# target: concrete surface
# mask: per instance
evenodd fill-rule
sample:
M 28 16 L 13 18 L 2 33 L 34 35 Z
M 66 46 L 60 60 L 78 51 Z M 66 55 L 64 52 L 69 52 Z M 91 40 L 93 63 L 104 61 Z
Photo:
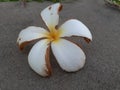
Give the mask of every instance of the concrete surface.
M 71 18 L 75 18 L 80 20 L 88 26 L 91 31 L 93 35 L 93 41 L 89 44 L 88 44 L 79 38 L 74 38 L 73 40 L 82 45 L 87 57 L 85 67 L 81 70 L 75 73 L 67 73 L 60 69 L 54 58 L 52 54 L 51 55 L 51 60 L 53 71 L 53 75 L 49 78 L 43 78 L 41 77 L 31 70 L 28 64 L 27 59 L 27 55 L 32 45 L 28 45 L 23 52 L 20 52 L 16 44 L 16 40 L 18 35 L 21 30 L 22 29 L 32 25 L 45 27 L 45 26 L 41 19 L 39 15 L 39 12 L 47 6 L 53 3 L 48 2 L 40 3 L 34 2 L 28 3 L 26 8 L 21 7 L 19 3 L 18 2 L 12 3 L 0 3 L 0 90 L 120 90 L 120 11 L 110 8 L 104 5 L 104 1 L 102 0 L 79 0 L 67 3 L 63 3 L 64 7 L 61 13 L 60 14 L 60 24 L 67 20 Z

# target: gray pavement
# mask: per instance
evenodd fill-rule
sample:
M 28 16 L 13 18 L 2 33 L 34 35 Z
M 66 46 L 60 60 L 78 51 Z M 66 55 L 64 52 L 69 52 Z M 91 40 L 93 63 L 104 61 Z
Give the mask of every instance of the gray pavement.
M 102 0 L 78 0 L 73 2 L 67 3 L 63 3 L 64 7 L 60 14 L 60 23 L 59 25 L 63 23 L 65 21 L 71 18 L 75 18 L 80 20 L 89 27 L 93 35 L 93 41 L 89 44 L 88 44 L 81 39 L 83 38 L 74 38 L 73 40 L 82 45 L 83 49 L 85 52 L 87 57 L 85 67 L 81 70 L 75 73 L 67 73 L 62 70 L 56 62 L 56 61 L 53 55 L 51 53 L 51 62 L 53 70 L 53 75 L 49 78 L 43 78 L 31 70 L 28 64 L 27 60 L 27 56 L 32 44 L 25 48 L 24 52 L 20 52 L 16 44 L 16 40 L 18 35 L 21 30 L 22 29 L 27 27 L 31 25 L 40 26 L 46 28 L 39 15 L 40 11 L 52 3 L 50 2 L 39 3 L 35 2 L 28 3 L 26 8 L 21 7 L 19 3 L 18 2 L 12 3 L 0 3 L 0 90 L 120 90 L 120 11 L 110 8 L 104 5 L 104 1 Z

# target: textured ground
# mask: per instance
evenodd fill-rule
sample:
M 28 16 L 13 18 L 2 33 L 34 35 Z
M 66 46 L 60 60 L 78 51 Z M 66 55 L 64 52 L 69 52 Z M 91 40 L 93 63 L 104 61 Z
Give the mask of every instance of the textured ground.
M 18 2 L 14 3 L 0 3 L 0 90 L 120 90 L 120 11 L 110 8 L 104 5 L 104 1 L 102 0 L 78 0 L 73 2 L 67 3 L 63 3 L 64 7 L 64 8 L 60 14 L 60 24 L 67 20 L 71 18 L 76 18 L 80 20 L 88 26 L 91 31 L 93 35 L 93 41 L 89 44 L 87 44 L 82 40 L 78 38 L 72 39 L 78 42 L 76 43 L 82 44 L 82 45 L 87 57 L 85 67 L 81 70 L 79 72 L 73 73 L 67 73 L 61 70 L 56 62 L 52 54 L 51 56 L 51 60 L 53 71 L 53 75 L 49 78 L 43 78 L 41 77 L 31 70 L 28 64 L 27 59 L 27 55 L 31 46 L 30 44 L 23 52 L 20 52 L 16 44 L 16 40 L 18 35 L 21 30 L 22 29 L 30 25 L 41 26 L 45 27 L 45 26 L 41 19 L 39 15 L 39 12 L 47 6 L 51 4 L 50 2 L 39 3 L 35 2 L 28 3 L 27 8 L 22 8 Z

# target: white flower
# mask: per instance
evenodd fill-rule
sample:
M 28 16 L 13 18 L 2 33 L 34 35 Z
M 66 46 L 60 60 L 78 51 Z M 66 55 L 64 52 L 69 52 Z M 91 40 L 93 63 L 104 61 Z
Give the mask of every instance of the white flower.
M 40 39 L 32 48 L 28 56 L 28 61 L 31 68 L 37 73 L 42 76 L 50 76 L 51 74 L 51 67 L 49 58 L 50 48 L 51 47 L 53 53 L 56 58 L 57 61 L 62 69 L 68 72 L 72 72 L 77 71 L 83 67 L 85 63 L 85 60 L 86 58 L 84 53 L 80 47 L 74 43 L 68 40 L 64 39 L 64 37 L 79 36 L 84 37 L 87 42 L 91 41 L 92 40 L 92 36 L 88 28 L 81 22 L 75 19 L 72 19 L 67 21 L 62 25 L 59 27 L 57 26 L 59 21 L 59 16 L 58 14 L 61 9 L 62 9 L 62 5 L 60 3 L 56 3 L 46 8 L 41 12 L 41 16 L 43 20 L 47 26 L 49 30 L 45 30 L 44 28 L 39 27 L 31 26 L 21 31 L 18 37 L 17 42 L 21 50 L 29 43 L 32 41 Z

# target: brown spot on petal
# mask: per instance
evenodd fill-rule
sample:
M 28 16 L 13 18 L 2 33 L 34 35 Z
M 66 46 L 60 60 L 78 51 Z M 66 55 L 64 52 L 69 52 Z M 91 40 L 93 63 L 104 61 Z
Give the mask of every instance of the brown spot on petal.
M 58 13 L 62 10 L 63 6 L 61 4 L 58 9 Z
M 55 27 L 56 30 L 59 28 L 57 24 Z
M 22 38 L 17 39 L 20 41 L 21 39 Z
M 47 9 L 51 10 L 52 7 L 51 6 Z
M 45 70 L 49 77 L 51 75 L 52 71 L 50 61 L 50 56 L 49 58 L 50 54 L 50 46 L 49 46 L 46 51 L 45 58 L 47 70 Z
M 92 40 L 89 39 L 84 37 L 84 40 L 88 43 Z

